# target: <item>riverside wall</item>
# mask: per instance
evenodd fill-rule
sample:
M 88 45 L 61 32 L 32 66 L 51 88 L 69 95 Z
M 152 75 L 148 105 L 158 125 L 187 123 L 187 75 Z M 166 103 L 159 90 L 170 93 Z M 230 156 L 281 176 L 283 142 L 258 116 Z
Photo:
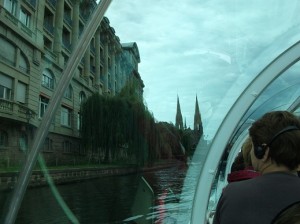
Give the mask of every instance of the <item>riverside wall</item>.
M 138 172 L 137 168 L 131 168 L 125 167 L 127 168 L 110 168 L 106 169 L 100 168 L 89 168 L 85 169 L 79 168 L 72 168 L 61 170 L 49 170 L 48 172 L 52 179 L 55 184 L 65 184 L 74 182 L 78 182 L 86 180 L 91 179 L 108 176 L 117 175 L 124 175 L 136 173 Z M 19 172 L 0 172 L 0 190 L 6 190 L 13 189 L 18 180 Z M 33 171 L 29 184 L 29 187 L 35 187 L 46 186 L 48 183 L 45 175 L 43 171 Z
M 60 170 L 59 169 L 55 170 L 47 170 L 55 184 L 66 184 L 76 182 L 80 182 L 85 180 L 108 176 L 119 175 L 126 175 L 130 174 L 147 172 L 166 168 L 180 164 L 178 161 L 168 161 L 166 163 L 149 167 L 138 168 L 136 167 L 129 167 L 107 168 L 71 168 Z M 18 180 L 19 173 L 17 170 L 13 172 L 0 172 L 0 191 L 13 189 Z M 48 183 L 45 175 L 43 171 L 33 171 L 31 177 L 29 184 L 29 187 L 37 187 L 46 186 Z

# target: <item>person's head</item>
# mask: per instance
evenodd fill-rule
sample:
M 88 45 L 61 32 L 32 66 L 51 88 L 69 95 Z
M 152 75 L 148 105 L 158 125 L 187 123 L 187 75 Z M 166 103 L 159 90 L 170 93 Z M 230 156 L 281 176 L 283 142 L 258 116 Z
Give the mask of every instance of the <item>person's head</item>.
M 236 157 L 231 167 L 231 172 L 233 172 L 243 170 L 245 169 L 245 163 L 244 158 L 242 153 L 240 152 Z
M 270 159 L 274 163 L 279 166 L 284 166 L 292 171 L 297 169 L 300 163 L 300 120 L 296 116 L 289 112 L 285 111 L 275 111 L 267 113 L 262 117 L 253 123 L 249 131 L 253 146 L 253 153 L 258 160 L 265 159 Z

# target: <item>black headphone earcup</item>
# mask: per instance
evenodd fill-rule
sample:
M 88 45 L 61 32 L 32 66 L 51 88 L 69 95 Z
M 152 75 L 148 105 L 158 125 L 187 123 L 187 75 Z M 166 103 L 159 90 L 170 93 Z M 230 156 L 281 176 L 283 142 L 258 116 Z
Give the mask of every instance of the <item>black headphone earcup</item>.
M 262 159 L 265 153 L 266 149 L 266 147 L 264 146 L 256 146 L 258 147 L 254 147 L 254 153 L 257 159 Z

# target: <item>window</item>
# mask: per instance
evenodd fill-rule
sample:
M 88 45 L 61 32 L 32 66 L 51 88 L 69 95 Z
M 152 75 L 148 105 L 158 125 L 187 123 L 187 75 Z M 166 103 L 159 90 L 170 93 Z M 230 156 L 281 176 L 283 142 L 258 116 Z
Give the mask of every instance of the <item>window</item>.
M 111 60 L 109 56 L 108 59 L 108 67 L 111 68 Z
M 54 34 L 54 26 L 53 28 L 54 17 L 53 13 L 46 7 L 45 6 L 44 19 L 44 27 L 46 31 L 52 35 Z M 49 49 L 51 49 L 50 47 Z
M 16 47 L 9 42 L 5 39 L 1 37 L 0 38 L 0 45 L 1 49 L 0 54 L 0 59 L 4 61 L 6 63 L 12 66 L 15 66 L 16 54 Z
M 50 50 L 52 49 L 52 41 L 45 36 L 44 37 L 44 47 Z
M 85 101 L 86 97 L 85 93 L 81 91 L 79 94 L 79 102 L 81 103 Z
M 89 79 L 90 80 L 89 85 L 92 86 L 94 85 L 94 78 L 90 76 Z
M 19 82 L 18 81 L 17 90 L 17 101 L 24 104 L 26 101 L 26 91 L 27 87 L 26 84 Z
M 13 81 L 12 78 L 9 77 L 5 75 L 1 74 L 0 75 L 0 99 L 11 100 L 12 98 L 12 85 Z
M 67 140 L 68 141 L 64 141 L 63 144 L 63 152 L 66 153 L 71 153 L 71 147 L 72 149 L 71 145 L 72 146 L 71 142 Z
M 79 146 L 79 152 L 81 155 L 85 155 L 86 153 L 86 148 L 84 147 L 82 147 L 81 143 Z
M 19 68 L 23 71 L 27 73 L 29 72 L 29 67 L 27 63 L 26 58 L 23 54 L 20 54 L 19 61 Z
M 54 89 L 54 79 L 52 74 L 47 70 L 46 69 L 43 73 L 42 78 L 42 84 L 43 86 L 48 88 L 50 89 Z
M 64 7 L 64 21 L 71 26 L 72 25 L 72 21 L 71 14 L 72 16 L 72 11 L 69 5 L 65 2 Z
M 53 142 L 52 139 L 48 138 L 46 138 L 44 143 L 43 150 L 44 151 L 48 152 L 52 152 L 53 151 L 53 147 L 52 146 Z
M 20 12 L 20 20 L 25 26 L 30 27 L 30 23 L 31 17 L 30 13 L 26 10 L 22 8 Z
M 26 133 L 22 132 L 20 136 L 19 143 L 19 149 L 22 151 L 27 151 L 28 147 L 28 137 Z
M 17 0 L 5 0 L 4 3 L 4 8 L 8 10 L 11 14 L 16 15 L 17 5 Z
M 78 112 L 77 117 L 77 130 L 80 130 L 81 122 L 81 117 L 80 112 Z
M 73 89 L 72 91 L 72 87 L 70 84 L 64 94 L 64 97 L 68 99 L 72 99 Z
M 39 118 L 42 118 L 46 110 L 49 103 L 49 99 L 45 97 L 41 96 L 40 97 L 40 101 L 39 114 Z
M 0 85 L 0 99 L 4 99 L 9 100 L 11 99 L 11 89 L 8 88 L 4 86 Z
M 65 126 L 71 127 L 71 118 L 72 110 L 65 107 L 62 107 L 61 110 L 61 124 Z
M 3 146 L 1 147 L 5 146 L 8 146 L 8 135 L 6 131 L 0 130 L 0 147 Z
M 71 46 L 70 41 L 71 35 L 69 31 L 70 30 L 68 30 L 65 28 L 63 28 L 62 39 L 62 43 L 64 47 L 70 50 Z

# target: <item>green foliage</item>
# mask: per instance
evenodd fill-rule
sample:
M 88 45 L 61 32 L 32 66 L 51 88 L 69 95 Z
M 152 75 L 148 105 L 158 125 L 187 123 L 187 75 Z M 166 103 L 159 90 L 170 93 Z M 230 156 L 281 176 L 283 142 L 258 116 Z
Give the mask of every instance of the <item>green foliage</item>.
M 139 84 L 137 80 L 133 79 L 131 80 L 129 80 L 118 95 L 119 97 L 124 98 L 125 98 L 130 102 L 134 103 L 141 102 L 141 100 L 138 94 L 137 93 L 138 87 L 139 89 Z
M 103 96 L 99 94 L 95 94 L 88 98 L 81 106 L 81 130 L 82 144 L 89 152 L 92 156 L 97 155 L 101 157 L 100 160 L 104 162 L 109 162 L 118 160 L 121 154 L 126 159 L 133 158 L 138 165 L 144 165 L 145 163 L 154 161 L 157 156 L 155 154 L 156 141 L 155 124 L 154 119 L 135 92 L 136 85 L 134 82 L 130 82 L 121 92 L 118 96 L 112 97 Z M 151 155 L 153 151 L 155 155 Z
M 151 165 L 155 160 L 159 159 L 180 158 L 184 157 L 184 150 L 180 142 L 182 134 L 172 124 L 164 123 L 155 123 L 154 117 L 149 111 L 136 91 L 138 87 L 138 83 L 134 81 L 129 81 L 118 96 L 112 97 L 103 96 L 99 94 L 95 94 L 88 98 L 81 106 L 81 128 L 82 146 L 86 148 L 91 157 L 98 156 L 99 161 L 106 162 L 110 162 L 122 160 L 129 162 L 133 162 L 141 166 L 146 165 Z

